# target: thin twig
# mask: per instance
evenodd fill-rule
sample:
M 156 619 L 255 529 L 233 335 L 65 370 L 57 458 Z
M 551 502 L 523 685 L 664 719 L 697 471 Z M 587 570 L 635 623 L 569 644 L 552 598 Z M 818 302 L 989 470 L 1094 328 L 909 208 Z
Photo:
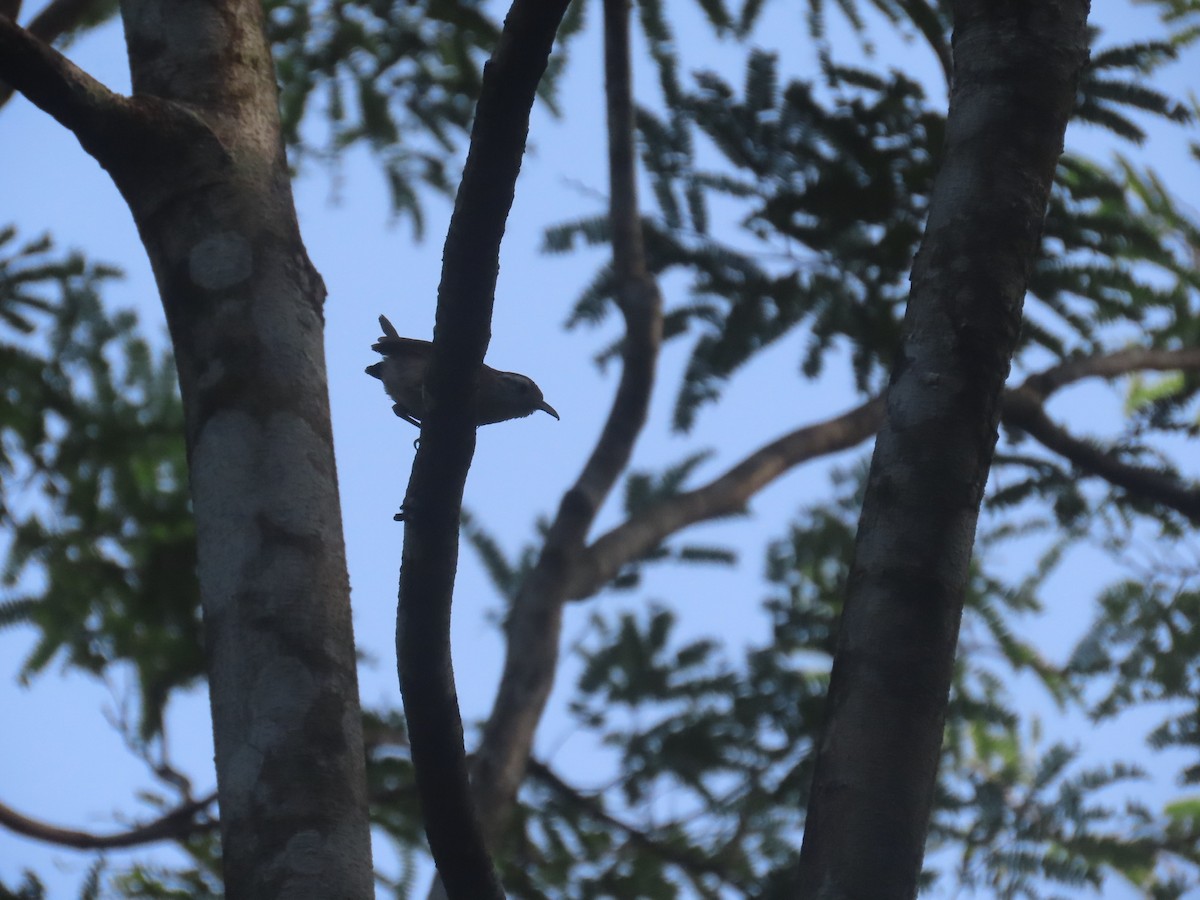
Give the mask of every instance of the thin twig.
M 1008 392 L 1004 399 L 1003 421 L 1024 431 L 1048 449 L 1067 459 L 1082 471 L 1101 478 L 1130 493 L 1175 510 L 1194 522 L 1200 522 L 1200 486 L 1187 483 L 1161 471 L 1124 462 L 1094 442 L 1076 437 L 1052 420 L 1033 394 L 1019 390 Z

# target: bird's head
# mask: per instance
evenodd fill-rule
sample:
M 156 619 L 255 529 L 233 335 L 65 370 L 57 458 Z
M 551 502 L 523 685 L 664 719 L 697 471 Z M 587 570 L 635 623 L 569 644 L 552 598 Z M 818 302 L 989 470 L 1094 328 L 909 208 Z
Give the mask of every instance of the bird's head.
M 479 424 L 487 424 L 527 416 L 538 410 L 548 413 L 556 419 L 560 418 L 556 410 L 545 401 L 541 389 L 531 379 L 521 374 L 494 370 L 485 374 L 485 382 L 480 386 L 479 409 Z

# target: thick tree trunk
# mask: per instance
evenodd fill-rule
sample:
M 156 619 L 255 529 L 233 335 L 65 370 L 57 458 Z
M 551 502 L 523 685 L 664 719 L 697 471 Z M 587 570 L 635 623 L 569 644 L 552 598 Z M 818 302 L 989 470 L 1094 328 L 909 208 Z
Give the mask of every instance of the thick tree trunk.
M 280 134 L 275 80 L 258 0 L 126 0 L 122 3 L 134 88 L 132 99 L 115 95 L 10 20 L 0 19 L 0 75 L 68 128 L 111 174 L 133 213 L 154 270 L 171 331 L 184 401 L 215 737 L 226 895 L 231 898 L 372 898 L 373 894 L 360 715 L 323 349 L 323 286 L 300 241 Z
M 954 76 L 943 165 L 935 184 L 925 238 L 915 263 L 902 347 L 892 377 L 870 473 L 841 626 L 801 857 L 800 898 L 910 898 L 916 895 L 932 801 L 964 593 L 981 499 L 996 441 L 1002 391 L 1019 330 L 1022 301 L 1079 72 L 1087 59 L 1087 0 L 957 0 L 955 10 Z
M 362 744 L 346 570 L 323 350 L 323 283 L 309 261 L 299 235 L 279 128 L 276 84 L 258 0 L 217 3 L 128 0 L 122 3 L 135 94 L 188 105 L 210 136 L 169 135 L 150 164 L 112 172 L 132 209 L 156 275 L 173 339 L 185 407 L 214 726 L 227 897 L 373 897 Z

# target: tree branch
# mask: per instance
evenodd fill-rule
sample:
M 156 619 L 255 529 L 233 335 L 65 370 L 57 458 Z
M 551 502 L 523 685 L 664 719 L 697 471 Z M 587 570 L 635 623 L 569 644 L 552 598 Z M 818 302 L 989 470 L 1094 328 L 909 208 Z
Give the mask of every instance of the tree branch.
M 1019 389 L 1007 393 L 1004 400 L 1004 423 L 1024 430 L 1050 450 L 1063 456 L 1082 471 L 1102 478 L 1120 488 L 1175 510 L 1196 523 L 1200 523 L 1200 486 L 1186 484 L 1160 471 L 1123 462 L 1093 442 L 1074 437 L 1065 429 L 1051 420 L 1034 392 Z
M 1063 456 L 1082 471 L 1101 478 L 1122 489 L 1173 509 L 1195 522 L 1200 521 L 1200 486 L 1190 485 L 1156 470 L 1123 462 L 1093 442 L 1075 437 L 1049 418 L 1043 402 L 1059 389 L 1081 380 L 1094 377 L 1112 379 L 1141 371 L 1200 371 L 1200 348 L 1192 347 L 1183 349 L 1132 348 L 1108 354 L 1082 357 L 1070 360 L 1027 378 L 1021 386 L 1007 391 L 1004 399 L 1003 422 L 1026 432 L 1050 450 Z
M 1140 371 L 1175 371 L 1200 369 L 1200 347 L 1182 349 L 1132 348 L 1109 354 L 1086 356 L 1069 360 L 1028 378 L 1022 385 L 1022 389 L 1034 393 L 1040 399 L 1045 399 L 1061 388 L 1083 379 L 1094 377 L 1112 379 Z
M 556 674 L 565 590 L 597 512 L 629 460 L 634 444 L 646 420 L 662 332 L 661 300 L 656 283 L 646 270 L 637 198 L 633 128 L 634 115 L 629 40 L 629 0 L 604 0 L 605 64 L 609 135 L 610 213 L 618 303 L 626 323 L 621 379 L 603 432 L 575 484 L 565 493 L 538 560 L 514 600 L 506 626 L 506 659 L 497 696 L 477 755 L 473 783 L 488 840 L 495 844 L 501 837 L 513 809 L 538 724 Z
M 590 597 L 616 576 L 623 565 L 657 546 L 666 538 L 689 525 L 735 513 L 743 509 L 753 495 L 794 467 L 806 461 L 853 447 L 874 435 L 882 421 L 883 399 L 875 398 L 848 412 L 829 420 L 800 428 L 759 449 L 716 479 L 703 486 L 667 499 L 651 509 L 626 521 L 594 541 L 580 558 L 574 569 L 567 596 L 575 601 Z
M 574 601 L 591 597 L 620 572 L 621 568 L 685 527 L 737 512 L 743 508 L 756 493 L 797 465 L 856 445 L 876 434 L 881 420 L 882 402 L 878 397 L 838 417 L 798 429 L 757 450 L 716 479 L 703 486 L 671 498 L 613 528 L 593 542 L 576 562 L 566 596 Z M 1030 402 L 1039 403 L 1061 389 L 1086 378 L 1112 379 L 1140 371 L 1200 371 L 1200 348 L 1170 349 L 1131 349 L 1073 359 L 1028 377 L 1023 384 L 1006 392 L 1004 420 L 1039 439 L 1050 431 L 1020 420 Z M 1131 469 L 1121 486 L 1136 491 L 1139 486 L 1161 481 L 1151 498 L 1187 514 L 1193 492 L 1173 480 L 1152 471 L 1120 463 L 1108 458 L 1112 468 Z M 1061 438 L 1081 444 L 1062 432 L 1057 450 L 1083 468 L 1078 451 Z M 1099 463 L 1088 471 L 1102 476 Z M 1096 447 L 1083 443 L 1095 453 Z
M 98 0 L 53 0 L 27 25 L 29 34 L 48 45 L 53 43 L 64 34 L 75 29 L 89 9 L 98 5 Z M 6 0 L 7 8 L 0 8 L 0 18 L 6 17 L 15 23 L 21 7 L 21 0 Z M 0 109 L 8 102 L 13 94 L 13 85 L 0 81 Z
M 52 0 L 28 23 L 28 30 L 35 37 L 48 44 L 52 43 L 68 32 L 77 28 L 88 11 L 100 5 L 99 0 Z
M 115 834 L 101 835 L 53 826 L 24 816 L 4 804 L 0 804 L 0 824 L 16 833 L 36 840 L 81 850 L 103 850 L 133 847 L 165 840 L 181 841 L 191 836 L 216 829 L 219 825 L 216 820 L 198 821 L 196 817 L 217 800 L 215 791 L 207 796 L 185 803 L 152 821 Z
M 131 100 L 112 91 L 41 40 L 34 31 L 22 28 L 10 19 L 0 16 L 0 78 L 73 133 L 88 152 L 105 165 L 104 149 L 119 121 L 131 111 Z
M 432 356 L 427 384 L 431 398 L 408 488 L 396 636 L 398 668 L 417 783 L 430 848 L 447 895 L 454 900 L 480 900 L 503 897 L 472 802 L 450 649 L 450 622 L 463 488 L 476 443 L 471 410 L 489 337 L 500 247 L 528 134 L 530 110 L 568 0 L 514 0 L 494 54 L 486 65 L 468 155 L 444 249 Z

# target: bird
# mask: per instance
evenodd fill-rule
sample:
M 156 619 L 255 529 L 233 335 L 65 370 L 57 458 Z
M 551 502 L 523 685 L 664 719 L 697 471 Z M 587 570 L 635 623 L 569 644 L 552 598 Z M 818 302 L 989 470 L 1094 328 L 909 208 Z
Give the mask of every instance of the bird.
M 383 360 L 366 368 L 366 373 L 382 381 L 386 392 L 394 402 L 393 410 L 398 417 L 418 427 L 428 410 L 425 381 L 433 346 L 431 342 L 401 337 L 386 316 L 380 315 L 379 322 L 384 334 L 371 348 L 383 356 Z M 540 409 L 558 420 L 560 415 L 543 397 L 541 389 L 526 375 L 502 371 L 483 364 L 475 403 L 474 424 L 478 426 L 529 416 Z

